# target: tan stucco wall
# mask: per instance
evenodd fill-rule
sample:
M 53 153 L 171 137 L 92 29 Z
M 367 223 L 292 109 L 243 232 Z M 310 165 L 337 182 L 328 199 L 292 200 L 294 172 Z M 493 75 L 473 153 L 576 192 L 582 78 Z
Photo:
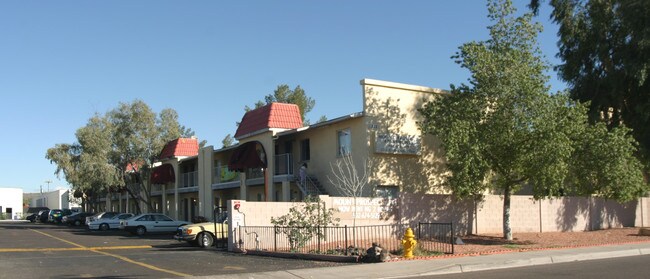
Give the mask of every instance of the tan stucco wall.
M 445 172 L 443 153 L 436 138 L 430 135 L 422 135 L 417 123 L 423 121 L 418 110 L 427 102 L 444 94 L 444 90 L 396 83 L 366 79 L 361 81 L 363 91 L 365 127 L 368 127 L 367 141 L 369 153 L 369 163 L 371 167 L 370 185 L 398 186 L 404 191 L 426 193 L 446 193 L 442 188 L 443 176 Z M 384 134 L 419 137 L 421 146 L 420 153 L 416 155 L 408 154 L 388 154 L 376 152 L 376 137 L 380 134 Z
M 323 184 L 330 195 L 341 195 L 340 190 L 329 182 L 328 177 L 331 172 L 330 163 L 334 163 L 338 159 L 337 150 L 338 143 L 337 132 L 342 130 L 349 129 L 351 136 L 351 153 L 356 164 L 361 164 L 363 159 L 368 156 L 365 127 L 362 118 L 354 118 L 313 129 L 309 129 L 294 135 L 291 139 L 294 140 L 293 148 L 294 160 L 294 170 L 296 175 L 299 165 L 303 162 L 308 163 L 308 174 L 314 176 Z M 310 139 L 310 160 L 306 161 L 300 161 L 300 142 L 305 139 Z M 280 146 L 284 145 L 281 142 Z

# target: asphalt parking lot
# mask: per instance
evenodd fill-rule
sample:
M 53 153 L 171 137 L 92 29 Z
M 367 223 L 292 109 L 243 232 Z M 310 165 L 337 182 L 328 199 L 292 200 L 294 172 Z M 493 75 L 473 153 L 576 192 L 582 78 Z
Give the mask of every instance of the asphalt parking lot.
M 292 269 L 335 266 L 344 264 L 340 263 L 309 261 L 264 257 L 232 253 L 216 249 L 203 249 L 173 240 L 170 234 L 149 235 L 144 237 L 136 237 L 122 231 L 110 231 L 106 232 L 90 231 L 82 227 L 36 223 L 0 223 L 0 278 L 165 278 L 273 271 Z

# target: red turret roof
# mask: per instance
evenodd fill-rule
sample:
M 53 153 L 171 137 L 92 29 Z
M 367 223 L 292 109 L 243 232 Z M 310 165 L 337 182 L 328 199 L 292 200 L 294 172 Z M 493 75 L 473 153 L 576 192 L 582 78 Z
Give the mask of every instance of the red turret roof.
M 291 129 L 301 128 L 303 124 L 298 105 L 293 104 L 281 103 L 271 103 L 271 104 L 249 111 L 244 115 L 235 134 L 235 138 L 238 139 L 243 136 L 249 134 L 266 129 L 272 128 Z
M 159 158 L 161 159 L 173 157 L 188 156 L 197 156 L 199 147 L 197 138 L 178 138 L 178 139 L 168 142 L 164 147 L 160 154 Z

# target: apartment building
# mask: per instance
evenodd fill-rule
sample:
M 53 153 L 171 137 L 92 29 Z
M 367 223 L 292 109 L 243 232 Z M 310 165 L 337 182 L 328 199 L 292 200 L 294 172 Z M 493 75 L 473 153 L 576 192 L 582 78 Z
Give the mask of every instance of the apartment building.
M 360 111 L 304 127 L 297 105 L 274 103 L 248 112 L 243 116 L 234 137 L 240 142 L 235 146 L 219 149 L 209 146 L 199 149 L 197 139 L 178 139 L 167 144 L 160 154 L 160 163 L 156 165 L 150 178 L 154 211 L 166 213 L 175 218 L 189 220 L 198 215 L 211 217 L 214 208 L 226 205 L 227 201 L 235 199 L 253 201 L 283 201 L 302 200 L 305 196 L 324 194 L 344 197 L 346 193 L 339 184 L 332 183 L 335 165 L 344 158 L 349 158 L 358 171 L 367 173 L 367 185 L 359 195 L 364 196 L 381 195 L 394 196 L 401 191 L 420 193 L 442 193 L 440 185 L 445 172 L 443 157 L 440 153 L 439 142 L 432 136 L 422 134 L 418 128 L 419 114 L 417 110 L 426 102 L 446 93 L 440 89 L 369 79 L 360 81 L 363 107 Z M 117 195 L 110 199 L 113 208 L 123 209 L 125 195 Z M 299 170 L 304 163 L 307 167 L 306 177 L 301 180 Z

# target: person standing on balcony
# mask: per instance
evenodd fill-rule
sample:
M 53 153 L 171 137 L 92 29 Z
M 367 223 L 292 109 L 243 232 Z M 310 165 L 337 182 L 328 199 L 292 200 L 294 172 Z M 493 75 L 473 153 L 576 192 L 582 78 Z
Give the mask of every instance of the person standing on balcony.
M 300 182 L 301 186 L 305 186 L 307 175 L 307 164 L 305 163 L 303 163 L 299 170 Z

